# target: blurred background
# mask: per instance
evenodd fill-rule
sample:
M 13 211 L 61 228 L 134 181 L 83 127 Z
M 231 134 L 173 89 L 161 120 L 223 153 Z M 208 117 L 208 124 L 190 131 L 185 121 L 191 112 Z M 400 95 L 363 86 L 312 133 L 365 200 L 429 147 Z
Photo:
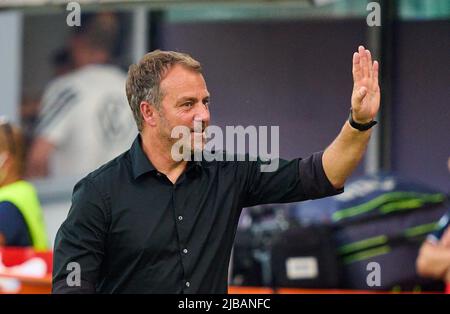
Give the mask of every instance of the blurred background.
M 280 126 L 280 155 L 284 158 L 305 157 L 326 147 L 336 136 L 348 116 L 352 86 L 351 67 L 352 54 L 361 43 L 381 62 L 382 104 L 377 126 L 364 160 L 352 177 L 354 184 L 343 193 L 348 198 L 279 206 L 275 205 L 244 210 L 234 254 L 241 257 L 231 265 L 230 280 L 233 285 L 363 289 L 339 265 L 335 281 L 313 283 L 312 277 L 286 276 L 285 260 L 278 261 L 285 253 L 299 248 L 288 247 L 273 257 L 274 242 L 291 238 L 292 225 L 315 228 L 326 226 L 332 228 L 332 238 L 344 245 L 348 244 L 334 228 L 344 229 L 354 225 L 351 219 L 344 225 L 337 225 L 336 212 L 370 202 L 387 191 L 407 193 L 405 200 L 415 199 L 419 206 L 405 206 L 414 223 L 401 228 L 413 228 L 434 222 L 449 209 L 446 199 L 450 191 L 450 88 L 450 0 L 419 0 L 375 1 L 380 7 L 381 26 L 368 26 L 368 0 L 298 0 L 198 1 L 180 0 L 118 1 L 78 1 L 81 11 L 80 26 L 68 26 L 68 1 L 22 0 L 1 0 L 0 5 L 0 113 L 23 130 L 27 180 L 36 188 L 41 205 L 50 249 L 60 225 L 68 213 L 73 185 L 91 169 L 68 169 L 70 164 L 63 159 L 70 154 L 70 160 L 83 159 L 81 151 L 69 150 L 56 157 L 62 143 L 81 133 L 82 126 L 52 126 L 52 119 L 61 117 L 64 106 L 59 110 L 52 97 L 71 94 L 63 86 L 72 86 L 67 77 L 81 69 L 87 63 L 109 63 L 126 73 L 129 65 L 153 49 L 185 51 L 202 63 L 209 90 L 212 95 L 212 124 L 220 126 L 233 125 Z M 105 128 L 115 127 L 118 108 L 99 117 Z M 364 230 L 349 231 L 353 242 L 376 238 L 377 233 L 366 235 Z M 379 220 L 386 226 L 386 219 L 392 219 L 391 231 L 399 228 L 406 218 L 383 215 Z M 50 153 L 38 139 L 46 136 L 56 142 Z M 128 130 L 133 136 L 122 136 L 123 151 L 130 145 L 135 132 Z M 413 209 L 433 207 L 433 214 L 414 214 Z M 382 288 L 393 289 L 402 279 L 393 279 L 393 283 Z M 126 100 L 112 101 L 128 109 Z M 104 87 L 92 84 L 92 94 Z M 367 222 L 365 215 L 358 223 L 357 229 Z M 414 289 L 418 283 L 414 281 L 404 289 Z M 418 233 L 423 237 L 431 228 Z M 129 123 L 122 122 L 122 131 Z

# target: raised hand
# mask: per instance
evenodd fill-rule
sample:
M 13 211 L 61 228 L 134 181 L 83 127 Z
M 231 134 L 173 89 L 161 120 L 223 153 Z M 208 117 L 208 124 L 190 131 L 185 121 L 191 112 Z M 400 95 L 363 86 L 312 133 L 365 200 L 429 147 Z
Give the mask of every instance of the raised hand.
M 352 112 L 353 118 L 356 122 L 364 124 L 374 120 L 378 112 L 380 105 L 380 90 L 378 82 L 379 70 L 379 65 L 377 61 L 372 62 L 372 59 L 370 51 L 365 49 L 363 46 L 359 46 L 358 51 L 353 54 L 353 66 L 352 70 L 354 83 L 351 101 L 352 105 Z

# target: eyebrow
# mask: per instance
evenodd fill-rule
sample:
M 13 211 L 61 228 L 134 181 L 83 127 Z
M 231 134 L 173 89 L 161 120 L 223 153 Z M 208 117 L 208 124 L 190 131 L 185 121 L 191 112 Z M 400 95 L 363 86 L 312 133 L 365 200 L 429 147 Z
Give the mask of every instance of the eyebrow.
M 178 104 L 180 104 L 186 101 L 191 101 L 196 102 L 198 99 L 196 97 L 192 97 L 186 96 L 188 97 L 183 97 L 178 100 L 177 103 Z M 203 100 L 201 101 L 206 100 L 210 100 L 210 95 L 207 96 L 201 99 Z

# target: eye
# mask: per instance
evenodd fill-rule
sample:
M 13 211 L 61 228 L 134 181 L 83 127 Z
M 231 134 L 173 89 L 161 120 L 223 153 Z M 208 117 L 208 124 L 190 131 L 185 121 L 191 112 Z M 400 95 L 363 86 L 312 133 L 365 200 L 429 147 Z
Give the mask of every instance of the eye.
M 210 99 L 205 99 L 204 98 L 203 103 L 205 106 L 209 106 L 210 104 Z
M 185 107 L 189 107 L 189 108 L 193 106 L 194 104 L 194 103 L 190 101 L 188 102 L 183 103 L 184 108 Z

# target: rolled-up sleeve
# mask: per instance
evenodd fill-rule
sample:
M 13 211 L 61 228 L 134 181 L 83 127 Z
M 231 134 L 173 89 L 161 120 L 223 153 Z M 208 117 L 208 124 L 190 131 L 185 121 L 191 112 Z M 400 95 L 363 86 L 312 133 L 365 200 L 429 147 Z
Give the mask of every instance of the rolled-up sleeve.
M 302 189 L 309 199 L 315 199 L 339 194 L 344 192 L 344 188 L 336 189 L 331 183 L 325 173 L 323 167 L 322 160 L 323 152 L 314 153 L 314 154 L 307 158 L 298 160 L 299 176 L 300 181 L 302 185 Z
M 331 184 L 324 171 L 322 163 L 322 158 L 323 152 L 317 152 L 304 159 L 300 158 L 289 161 L 281 159 L 277 161 L 278 167 L 275 171 L 269 172 L 261 171 L 263 163 L 260 161 L 250 162 L 246 163 L 244 186 L 243 190 L 245 194 L 243 207 L 272 203 L 282 203 L 293 202 L 326 197 L 342 193 L 344 188 L 337 189 Z
M 92 182 L 87 179 L 84 179 L 75 186 L 72 199 L 72 205 L 66 219 L 59 229 L 55 240 L 53 262 L 53 293 L 94 293 L 104 255 L 105 240 L 107 231 L 107 222 L 109 218 L 104 201 Z M 78 276 L 79 286 L 77 283 L 77 275 Z

